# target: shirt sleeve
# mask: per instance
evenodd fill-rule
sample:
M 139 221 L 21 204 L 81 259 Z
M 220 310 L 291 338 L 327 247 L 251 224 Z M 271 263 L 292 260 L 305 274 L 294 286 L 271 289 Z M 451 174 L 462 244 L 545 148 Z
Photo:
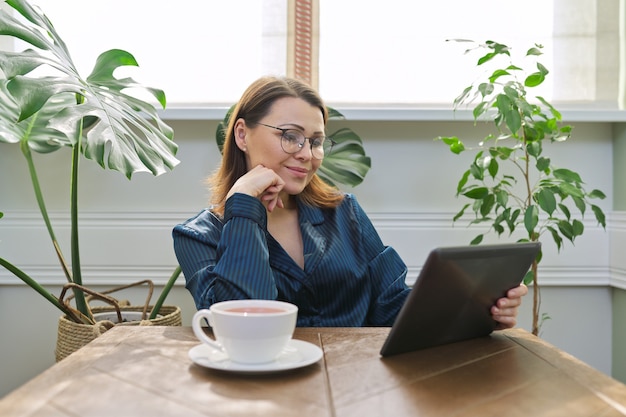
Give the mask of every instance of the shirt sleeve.
M 267 220 L 265 207 L 254 197 L 238 193 L 231 196 L 226 202 L 223 222 L 210 212 L 205 211 L 183 224 L 176 226 L 173 231 L 174 249 L 179 263 L 186 279 L 186 286 L 194 298 L 197 308 L 208 308 L 212 303 L 232 299 L 256 298 L 261 299 L 277 299 L 278 292 L 270 266 L 267 242 Z
M 406 283 L 407 267 L 395 249 L 389 246 L 384 245 L 377 231 L 369 218 L 357 201 L 353 200 L 356 218 L 361 227 L 362 239 L 362 246 L 368 259 L 368 271 L 371 282 L 372 294 L 368 313 L 367 324 L 371 326 L 391 326 L 403 305 L 410 290 Z

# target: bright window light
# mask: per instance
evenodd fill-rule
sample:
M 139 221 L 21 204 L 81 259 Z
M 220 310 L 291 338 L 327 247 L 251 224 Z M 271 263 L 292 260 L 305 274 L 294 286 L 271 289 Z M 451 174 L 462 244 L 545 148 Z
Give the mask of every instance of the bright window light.
M 445 41 L 458 38 L 480 41 L 492 40 L 512 46 L 516 63 L 535 42 L 544 45 L 544 55 L 538 60 L 551 71 L 543 86 L 532 91 L 550 100 L 582 101 L 613 100 L 617 86 L 617 0 L 603 2 L 540 0 L 511 1 L 495 0 L 443 0 L 424 2 L 408 0 L 319 0 L 319 91 L 332 106 L 365 105 L 450 106 L 455 97 L 482 73 L 475 66 L 478 55 L 464 55 L 468 45 Z M 167 93 L 168 107 L 232 105 L 252 81 L 261 75 L 286 75 L 288 0 L 230 0 L 226 1 L 182 0 L 176 3 L 160 0 L 30 0 L 42 7 L 66 42 L 81 73 L 85 76 L 89 73 L 98 54 L 108 49 L 119 48 L 132 52 L 141 67 L 126 74 L 143 84 L 163 89 Z

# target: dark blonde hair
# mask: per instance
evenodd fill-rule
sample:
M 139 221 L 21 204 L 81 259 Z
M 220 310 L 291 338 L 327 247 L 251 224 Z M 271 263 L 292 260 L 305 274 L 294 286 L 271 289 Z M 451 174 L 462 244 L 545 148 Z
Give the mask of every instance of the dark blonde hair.
M 212 193 L 211 198 L 212 210 L 219 215 L 223 215 L 226 196 L 236 181 L 247 172 L 245 153 L 235 144 L 234 128 L 235 122 L 242 117 L 248 124 L 254 125 L 267 115 L 276 100 L 286 97 L 300 98 L 313 106 L 318 107 L 322 113 L 325 126 L 328 118 L 328 112 L 319 94 L 307 84 L 293 78 L 263 77 L 254 82 L 248 87 L 235 107 L 230 117 L 224 143 L 222 161 L 220 166 L 214 174 L 207 179 Z M 343 194 L 336 188 L 325 183 L 316 173 L 309 183 L 298 197 L 302 201 L 309 205 L 322 208 L 332 208 L 338 206 L 343 198 Z

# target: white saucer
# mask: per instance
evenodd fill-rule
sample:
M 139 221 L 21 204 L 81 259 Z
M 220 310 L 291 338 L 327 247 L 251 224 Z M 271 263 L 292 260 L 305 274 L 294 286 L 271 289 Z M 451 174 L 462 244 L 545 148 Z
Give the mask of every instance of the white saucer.
M 196 364 L 210 369 L 241 373 L 268 373 L 294 369 L 310 365 L 320 360 L 323 354 L 322 350 L 317 346 L 308 342 L 293 339 L 288 342 L 287 346 L 274 361 L 261 364 L 245 364 L 230 361 L 224 353 L 205 344 L 201 344 L 194 347 L 189 350 L 189 357 Z

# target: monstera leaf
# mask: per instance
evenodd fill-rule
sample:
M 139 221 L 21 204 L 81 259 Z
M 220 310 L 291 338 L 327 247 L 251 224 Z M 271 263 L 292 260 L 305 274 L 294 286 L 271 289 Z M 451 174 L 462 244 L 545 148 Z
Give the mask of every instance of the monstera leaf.
M 7 142 L 26 140 L 32 149 L 39 152 L 49 152 L 60 146 L 72 146 L 81 141 L 80 149 L 84 156 L 95 161 L 103 167 L 119 171 L 129 178 L 136 172 L 146 171 L 158 176 L 179 163 L 175 156 L 178 147 L 173 141 L 173 130 L 160 119 L 154 106 L 129 94 L 129 90 L 139 89 L 151 94 L 164 108 L 167 100 L 162 90 L 142 86 L 131 78 L 115 78 L 114 71 L 121 66 L 138 66 L 134 57 L 126 51 L 115 49 L 104 52 L 98 58 L 91 74 L 83 79 L 76 69 L 65 44 L 45 15 L 24 0 L 7 0 L 8 4 L 21 14 L 23 19 L 18 19 L 0 9 L 0 34 L 18 38 L 34 47 L 18 53 L 0 50 L 0 67 L 6 78 L 2 87 L 2 113 L 0 117 L 2 126 L 10 126 L 11 133 L 1 135 L 0 140 Z M 19 131 L 32 121 L 41 129 L 25 136 Z M 45 76 L 33 76 L 33 70 L 40 68 L 45 71 Z
M 371 159 L 365 153 L 361 139 L 355 132 L 348 128 L 342 128 L 329 135 L 336 143 L 329 155 L 325 156 L 323 162 L 318 171 L 318 175 L 326 182 L 332 185 L 342 184 L 354 187 L 360 184 L 365 177 L 371 166 Z M 218 125 L 216 131 L 216 142 L 220 152 L 223 152 L 223 147 L 225 140 L 225 134 L 230 118 L 235 106 L 234 105 L 229 108 L 224 118 Z M 328 107 L 329 119 L 344 119 L 343 115 L 335 109 Z
M 58 95 L 48 100 L 38 112 L 23 120 L 16 122 L 19 118 L 19 106 L 7 90 L 7 79 L 0 79 L 0 133 L 0 142 L 11 143 L 25 142 L 32 149 L 40 153 L 47 153 L 52 152 L 64 146 L 72 146 L 72 141 L 63 133 L 48 126 L 49 122 L 53 117 L 67 106 L 72 104 L 75 97 L 71 94 Z
M 6 4 L 16 11 L 15 16 L 0 8 L 0 35 L 17 38 L 30 46 L 21 52 L 0 51 L 0 142 L 19 144 L 27 165 L 37 203 L 61 267 L 69 283 L 83 285 L 80 257 L 78 205 L 79 161 L 82 156 L 97 162 L 100 166 L 121 172 L 130 179 L 135 172 L 149 172 L 156 176 L 174 168 L 180 162 L 175 158 L 177 147 L 173 140 L 173 130 L 159 118 L 156 108 L 151 104 L 132 95 L 136 91 L 149 94 L 164 108 L 166 104 L 165 93 L 161 90 L 142 86 L 131 78 L 117 78 L 113 73 L 120 67 L 138 65 L 134 57 L 126 51 L 115 49 L 104 52 L 97 59 L 91 74 L 85 78 L 80 76 L 63 41 L 47 17 L 39 10 L 24 0 L 7 0 Z M 70 193 L 70 236 L 71 264 L 66 260 L 49 216 L 32 152 L 49 153 L 65 147 L 71 148 L 72 160 L 68 182 Z M 0 265 L 22 280 L 71 317 L 66 308 L 34 279 L 5 259 L 0 258 Z M 80 313 L 78 321 L 93 322 L 84 294 L 78 287 L 74 287 L 76 308 Z

